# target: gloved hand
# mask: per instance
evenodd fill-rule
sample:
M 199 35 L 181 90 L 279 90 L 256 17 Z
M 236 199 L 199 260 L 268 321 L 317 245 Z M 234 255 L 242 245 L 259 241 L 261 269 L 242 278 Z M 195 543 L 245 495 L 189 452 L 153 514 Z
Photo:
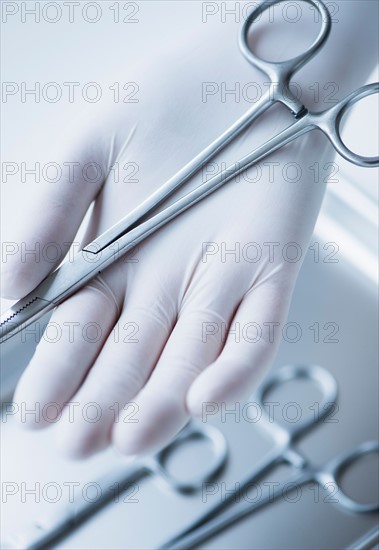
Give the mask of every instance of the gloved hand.
M 246 398 L 267 370 L 275 354 L 297 276 L 309 242 L 325 189 L 325 164 L 333 160 L 333 151 L 326 138 L 314 131 L 286 147 L 228 184 L 163 228 L 56 309 L 51 320 L 62 333 L 58 342 L 43 338 L 16 391 L 15 402 L 25 402 L 28 409 L 54 402 L 64 411 L 50 408 L 48 419 L 41 416 L 38 423 L 29 417 L 28 427 L 39 428 L 51 424 L 56 411 L 57 439 L 65 454 L 82 458 L 113 443 L 124 454 L 136 454 L 164 446 L 192 415 L 202 415 L 204 402 L 231 402 Z M 215 138 L 251 105 L 242 95 L 239 102 L 227 95 L 222 102 L 220 93 L 202 97 L 203 82 L 225 83 L 227 88 L 256 81 L 264 92 L 267 78 L 251 67 L 241 55 L 235 42 L 223 40 L 224 33 L 236 33 L 238 27 L 227 24 L 212 28 L 197 44 L 196 29 L 175 46 L 174 53 L 162 50 L 157 58 L 162 64 L 141 63 L 139 76 L 140 100 L 137 104 L 118 104 L 110 111 L 83 121 L 60 137 L 45 158 L 79 164 L 73 179 L 68 169 L 58 186 L 42 180 L 33 190 L 33 198 L 16 207 L 26 211 L 10 240 L 25 243 L 28 250 L 38 242 L 42 251 L 52 242 L 63 252 L 54 264 L 44 258 L 11 256 L 3 266 L 3 293 L 20 298 L 35 287 L 63 259 L 90 204 L 95 200 L 84 242 L 89 242 L 131 210 Z M 295 80 L 302 85 L 303 101 L 312 109 L 312 83 L 338 82 L 337 100 L 366 82 L 376 55 L 367 49 L 375 18 L 360 12 L 358 2 L 340 3 L 339 20 L 325 49 Z M 284 107 L 276 106 L 189 182 L 192 188 L 214 171 L 231 164 L 294 120 Z M 352 27 L 359 33 L 361 24 L 365 31 L 349 54 L 349 70 L 342 70 Z M 270 43 L 273 52 L 283 56 L 292 41 L 281 38 Z M 317 183 L 311 168 L 317 161 L 324 176 Z M 322 93 L 315 109 L 330 107 Z M 307 36 L 306 25 L 303 37 L 299 34 L 299 52 Z M 95 163 L 84 176 L 82 167 Z

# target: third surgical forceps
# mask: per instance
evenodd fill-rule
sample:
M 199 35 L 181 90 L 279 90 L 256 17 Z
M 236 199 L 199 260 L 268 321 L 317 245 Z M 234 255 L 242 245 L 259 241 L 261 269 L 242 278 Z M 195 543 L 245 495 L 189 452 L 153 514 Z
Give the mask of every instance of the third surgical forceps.
M 310 113 L 290 90 L 290 81 L 293 75 L 317 53 L 326 41 L 331 29 L 331 17 L 325 5 L 319 0 L 302 0 L 318 10 L 322 24 L 319 34 L 313 44 L 302 54 L 288 61 L 274 63 L 262 60 L 251 51 L 248 44 L 249 29 L 265 10 L 283 0 L 270 0 L 253 10 L 242 26 L 240 38 L 240 49 L 249 62 L 268 76 L 271 81 L 270 87 L 260 100 L 230 127 L 139 206 L 75 255 L 74 260 L 63 264 L 25 297 L 12 306 L 0 319 L 0 342 L 6 340 L 62 302 L 108 266 L 117 260 L 121 254 L 126 253 L 159 228 L 220 187 L 232 178 L 280 148 L 313 129 L 320 129 L 329 139 L 337 152 L 347 160 L 359 166 L 379 166 L 379 157 L 364 157 L 349 150 L 342 141 L 340 134 L 341 119 L 348 109 L 359 100 L 379 91 L 379 83 L 367 85 L 357 90 L 329 109 L 320 113 Z M 296 120 L 293 124 L 225 170 L 221 172 L 157 213 L 152 213 L 159 206 L 266 110 L 276 102 L 281 102 L 290 109 Z
M 366 504 L 356 501 L 345 494 L 339 482 L 340 476 L 351 465 L 367 454 L 379 452 L 379 441 L 368 441 L 336 457 L 320 468 L 313 467 L 294 446 L 314 426 L 319 423 L 332 412 L 337 398 L 337 385 L 335 379 L 325 368 L 318 366 L 297 366 L 289 365 L 281 368 L 263 383 L 259 389 L 254 400 L 262 412 L 259 422 L 275 440 L 275 446 L 262 461 L 243 479 L 239 481 L 237 490 L 229 493 L 223 501 L 211 507 L 208 511 L 160 548 L 181 550 L 195 548 L 206 539 L 252 513 L 261 509 L 293 490 L 313 482 L 319 484 L 328 494 L 329 502 L 334 502 L 350 512 L 362 513 L 373 512 L 379 509 L 379 502 Z M 306 379 L 316 384 L 322 392 L 322 401 L 316 414 L 292 423 L 288 423 L 288 427 L 273 421 L 265 410 L 264 404 L 270 392 L 282 384 L 296 379 Z M 288 463 L 295 471 L 285 482 L 277 483 L 267 494 L 255 499 L 240 499 L 243 503 L 236 505 L 236 497 L 240 497 L 272 470 L 281 463 Z

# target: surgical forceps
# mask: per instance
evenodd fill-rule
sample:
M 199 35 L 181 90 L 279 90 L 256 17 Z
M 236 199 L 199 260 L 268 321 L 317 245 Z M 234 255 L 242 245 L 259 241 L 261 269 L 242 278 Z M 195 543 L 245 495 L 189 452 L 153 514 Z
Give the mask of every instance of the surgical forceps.
M 331 29 L 331 18 L 327 8 L 320 0 L 301 0 L 316 8 L 320 15 L 321 29 L 313 44 L 302 54 L 287 61 L 273 63 L 262 60 L 253 53 L 248 44 L 249 30 L 266 9 L 284 0 L 268 0 L 252 11 L 242 26 L 239 43 L 242 53 L 249 62 L 269 77 L 271 84 L 266 93 L 237 121 L 135 209 L 76 254 L 74 260 L 65 263 L 42 281 L 36 288 L 2 315 L 0 321 L 0 342 L 6 340 L 61 303 L 103 270 L 162 226 L 207 196 L 235 176 L 297 138 L 315 129 L 321 130 L 328 138 L 337 152 L 347 160 L 359 166 L 370 167 L 379 166 L 379 157 L 364 157 L 349 150 L 342 141 L 340 134 L 340 122 L 347 110 L 359 100 L 379 91 L 379 83 L 367 85 L 357 90 L 329 109 L 319 113 L 310 113 L 291 91 L 290 82 L 292 76 L 310 60 L 326 42 Z M 296 121 L 290 126 L 225 170 L 211 178 L 155 214 L 154 210 L 176 191 L 265 111 L 276 102 L 281 102 L 290 109 Z
M 222 470 L 227 460 L 228 454 L 226 439 L 220 430 L 212 426 L 196 424 L 192 421 L 186 425 L 172 442 L 157 454 L 126 464 L 122 462 L 117 466 L 112 467 L 111 471 L 95 481 L 99 496 L 93 499 L 86 498 L 80 494 L 71 501 L 36 519 L 25 529 L 20 528 L 18 534 L 8 539 L 7 544 L 12 548 L 23 548 L 29 550 L 48 547 L 80 524 L 106 504 L 117 498 L 131 486 L 147 475 L 152 475 L 165 486 L 177 492 L 185 494 L 199 491 L 205 482 L 216 477 Z M 171 474 L 167 466 L 168 459 L 179 446 L 188 444 L 196 440 L 202 440 L 211 444 L 212 450 L 212 456 L 205 471 L 192 479 L 181 479 Z
M 275 501 L 289 492 L 309 483 L 316 483 L 324 489 L 329 496 L 330 502 L 334 502 L 350 512 L 361 513 L 373 512 L 379 509 L 379 502 L 366 504 L 358 502 L 346 495 L 339 482 L 340 476 L 348 467 L 367 454 L 379 452 L 379 441 L 368 441 L 334 458 L 321 468 L 313 467 L 301 453 L 295 448 L 295 444 L 315 426 L 332 412 L 337 398 L 337 385 L 335 379 L 325 368 L 318 366 L 295 366 L 289 365 L 281 368 L 270 376 L 259 388 L 254 401 L 262 412 L 259 423 L 272 437 L 276 444 L 263 461 L 238 483 L 238 490 L 229 493 L 223 501 L 210 508 L 206 513 L 165 544 L 159 549 L 174 549 L 181 550 L 194 548 L 205 540 L 239 520 Z M 283 384 L 298 379 L 310 380 L 318 386 L 323 396 L 317 413 L 294 423 L 288 423 L 288 427 L 278 423 L 266 412 L 264 404 L 269 393 Z M 256 499 L 239 499 L 244 502 L 236 504 L 235 499 L 249 489 L 281 463 L 286 463 L 294 468 L 294 473 L 284 482 L 274 485 L 272 491 Z
M 366 533 L 352 544 L 347 550 L 372 550 L 376 547 L 379 542 L 379 525 L 378 525 Z

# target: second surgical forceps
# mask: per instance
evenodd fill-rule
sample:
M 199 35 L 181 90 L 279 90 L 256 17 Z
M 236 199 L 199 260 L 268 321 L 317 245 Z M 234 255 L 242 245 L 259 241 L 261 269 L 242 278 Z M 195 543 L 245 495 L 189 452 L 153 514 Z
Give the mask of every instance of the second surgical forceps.
M 210 508 L 207 512 L 160 548 L 181 550 L 197 548 L 200 543 L 239 520 L 263 508 L 291 491 L 313 482 L 319 484 L 328 494 L 329 502 L 333 502 L 351 512 L 362 513 L 373 512 L 379 509 L 379 502 L 366 504 L 354 500 L 345 494 L 339 481 L 341 475 L 350 466 L 369 453 L 379 453 L 379 441 L 367 441 L 333 459 L 321 468 L 313 467 L 296 448 L 295 444 L 313 427 L 333 411 L 337 397 L 337 385 L 335 379 L 325 368 L 318 366 L 297 366 L 289 365 L 281 368 L 270 376 L 259 388 L 254 401 L 263 413 L 259 420 L 260 424 L 273 438 L 275 446 L 261 462 L 243 479 L 238 482 L 238 490 L 231 492 L 219 503 Z M 322 400 L 316 414 L 292 423 L 288 423 L 288 427 L 273 421 L 265 410 L 264 404 L 270 392 L 284 383 L 298 379 L 306 379 L 316 384 L 322 392 Z M 255 499 L 241 499 L 242 504 L 236 504 L 236 498 L 242 495 L 281 463 L 287 463 L 296 471 L 284 482 L 274 485 L 272 491 Z
M 152 475 L 172 490 L 185 494 L 199 491 L 205 482 L 215 478 L 222 470 L 227 460 L 228 452 L 226 440 L 221 431 L 214 427 L 201 425 L 190 421 L 170 444 L 157 454 L 126 464 L 122 461 L 101 478 L 94 480 L 98 493 L 96 498 L 90 499 L 81 494 L 77 497 L 53 510 L 51 514 L 46 514 L 32 522 L 25 530 L 21 526 L 18 533 L 7 541 L 11 548 L 20 548 L 32 550 L 49 547 L 60 538 L 66 535 L 106 504 L 113 501 L 129 488 L 134 485 L 147 475 Z M 207 467 L 200 475 L 190 479 L 183 479 L 173 475 L 167 467 L 167 462 L 179 445 L 187 445 L 196 440 L 204 440 L 212 446 L 212 457 L 209 461 Z
M 268 76 L 271 82 L 269 89 L 244 115 L 140 205 L 75 255 L 74 260 L 63 264 L 25 297 L 12 306 L 0 319 L 0 342 L 8 339 L 70 296 L 103 270 L 159 228 L 220 187 L 232 178 L 300 136 L 315 129 L 321 130 L 328 138 L 337 152 L 349 161 L 361 167 L 379 166 L 379 157 L 366 157 L 356 154 L 346 147 L 340 136 L 340 122 L 347 110 L 359 100 L 379 91 L 379 83 L 367 85 L 357 90 L 332 107 L 320 113 L 310 113 L 291 91 L 289 86 L 292 76 L 310 60 L 326 42 L 331 29 L 331 17 L 325 5 L 319 0 L 302 0 L 318 10 L 321 21 L 321 29 L 313 44 L 302 54 L 287 61 L 274 63 L 262 60 L 253 53 L 248 44 L 249 29 L 265 10 L 284 0 L 270 0 L 253 10 L 242 26 L 240 38 L 240 49 L 250 63 Z M 259 116 L 276 102 L 281 102 L 290 109 L 296 120 L 293 124 L 225 170 L 216 175 L 154 215 L 153 211 L 177 190 L 228 144 L 238 136 Z

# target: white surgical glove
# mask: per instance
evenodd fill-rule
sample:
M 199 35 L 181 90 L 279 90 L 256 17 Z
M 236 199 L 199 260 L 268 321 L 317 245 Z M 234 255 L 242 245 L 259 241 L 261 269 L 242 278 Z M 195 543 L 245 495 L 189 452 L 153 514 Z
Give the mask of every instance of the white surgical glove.
M 26 403 L 27 409 L 55 402 L 60 408 L 49 408 L 49 419 L 42 416 L 37 424 L 31 416 L 27 425 L 35 429 L 51 424 L 56 412 L 58 443 L 69 456 L 83 457 L 113 444 L 124 454 L 142 453 L 165 445 L 192 415 L 201 415 L 205 402 L 233 402 L 247 397 L 273 360 L 281 331 L 274 328 L 284 324 L 293 288 L 313 230 L 325 188 L 324 177 L 317 183 L 311 168 L 316 161 L 322 170 L 334 157 L 329 141 L 319 132 L 312 132 L 267 158 L 158 231 L 57 308 L 50 321 L 62 331 L 58 342 L 43 338 L 19 384 L 14 401 Z M 94 162 L 108 178 L 96 178 L 95 167 L 86 179 L 78 169 L 72 182 L 68 169 L 64 180 L 56 185 L 43 181 L 33 188 L 33 200 L 28 195 L 16 208 L 25 212 L 10 240 L 25 244 L 29 250 L 38 242 L 44 251 L 48 243 L 55 243 L 62 253 L 54 265 L 42 255 L 37 262 L 32 255 L 13 254 L 3 266 L 3 293 L 18 298 L 33 289 L 64 257 L 91 202 L 95 201 L 84 242 L 89 242 L 125 215 L 176 172 L 252 105 L 242 95 L 239 102 L 229 94 L 221 101 L 221 92 L 201 96 L 205 83 L 225 83 L 226 88 L 235 84 L 258 83 L 264 92 L 267 78 L 249 65 L 239 52 L 236 42 L 222 40 L 226 33 L 237 33 L 236 25 L 210 27 L 209 36 L 198 41 L 195 30 L 171 51 L 162 48 L 152 68 L 150 60 L 140 63 L 139 79 L 140 102 L 120 105 L 59 135 L 53 151 L 46 158 L 79 163 L 80 168 Z M 366 82 L 376 55 L 368 46 L 375 29 L 370 3 L 361 11 L 357 2 L 340 2 L 339 20 L 325 49 L 295 79 L 302 87 L 304 103 L 312 109 L 312 83 L 338 82 L 337 100 Z M 191 188 L 215 171 L 232 163 L 294 121 L 286 108 L 277 105 L 190 181 Z M 292 40 L 274 37 L 269 46 L 280 55 L 285 54 Z M 318 110 L 329 107 L 322 93 L 314 108 Z M 300 49 L 307 30 L 297 37 Z M 347 44 L 356 41 L 347 54 Z M 97 421 L 88 421 L 95 414 Z

